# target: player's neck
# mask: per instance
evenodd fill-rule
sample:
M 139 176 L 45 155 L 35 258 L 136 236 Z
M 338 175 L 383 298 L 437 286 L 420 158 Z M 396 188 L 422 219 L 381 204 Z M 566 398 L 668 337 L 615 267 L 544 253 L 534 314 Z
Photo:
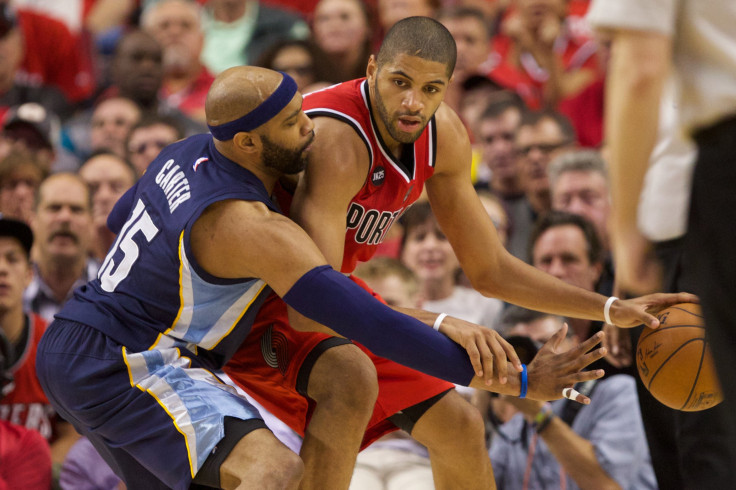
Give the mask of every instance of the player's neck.
M 22 303 L 8 309 L 0 309 L 0 324 L 7 339 L 12 343 L 14 343 L 18 341 L 22 335 L 25 324 L 25 315 L 23 311 Z
M 37 261 L 37 271 L 41 279 L 49 288 L 52 291 L 56 301 L 65 301 L 70 291 L 76 282 L 81 279 L 87 281 L 85 270 L 87 266 L 87 257 L 84 255 L 73 259 L 53 260 L 48 258 Z

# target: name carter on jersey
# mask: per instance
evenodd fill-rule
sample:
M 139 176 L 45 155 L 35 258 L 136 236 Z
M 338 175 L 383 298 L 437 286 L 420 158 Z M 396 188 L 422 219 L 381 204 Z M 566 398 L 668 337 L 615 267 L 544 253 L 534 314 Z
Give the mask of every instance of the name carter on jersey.
M 173 213 L 176 208 L 182 203 L 188 200 L 191 196 L 189 183 L 184 173 L 178 165 L 174 165 L 174 159 L 169 159 L 162 167 L 154 180 L 164 192 L 169 206 L 170 213 Z

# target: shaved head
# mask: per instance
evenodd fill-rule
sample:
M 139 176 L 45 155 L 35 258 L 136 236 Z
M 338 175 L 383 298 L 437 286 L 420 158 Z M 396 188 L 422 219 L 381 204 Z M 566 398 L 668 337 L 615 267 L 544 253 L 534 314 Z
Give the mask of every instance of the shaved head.
M 238 66 L 226 70 L 217 76 L 211 86 L 206 99 L 205 108 L 207 125 L 217 126 L 237 119 L 249 113 L 258 106 L 276 90 L 283 77 L 280 73 L 264 68 L 249 66 Z

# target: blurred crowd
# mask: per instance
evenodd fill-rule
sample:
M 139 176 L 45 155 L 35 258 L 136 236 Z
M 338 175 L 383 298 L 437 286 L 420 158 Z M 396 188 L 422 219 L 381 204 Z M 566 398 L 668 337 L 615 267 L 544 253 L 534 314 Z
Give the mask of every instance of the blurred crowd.
M 380 44 L 383 34 L 398 20 L 413 15 L 432 16 L 444 24 L 457 42 L 458 62 L 444 101 L 460 115 L 471 136 L 474 152 L 472 178 L 502 241 L 512 254 L 571 284 L 612 296 L 614 275 L 607 230 L 610 202 L 603 129 L 604 91 L 608 47 L 586 24 L 586 0 L 0 0 L 0 321 L 4 335 L 4 397 L 0 402 L 0 442 L 2 453 L 15 443 L 32 467 L 50 470 L 25 473 L 4 454 L 0 454 L 0 478 L 12 488 L 117 488 L 121 484 L 88 444 L 55 415 L 33 377 L 33 358 L 40 333 L 76 287 L 93 278 L 114 239 L 105 222 L 116 200 L 135 183 L 163 147 L 184 137 L 205 131 L 204 100 L 214 76 L 233 65 L 257 65 L 289 73 L 304 93 L 365 75 L 367 60 Z M 607 365 L 608 377 L 599 383 L 591 404 L 565 420 L 568 432 L 555 432 L 541 440 L 529 425 L 542 409 L 565 411 L 565 401 L 543 407 L 466 391 L 488 420 L 488 440 L 499 488 L 522 488 L 523 478 L 547 478 L 565 488 L 583 486 L 575 468 L 583 467 L 589 454 L 561 458 L 557 444 L 592 445 L 601 457 L 600 470 L 623 488 L 657 488 L 630 368 Z M 427 203 L 413 205 L 390 231 L 375 258 L 356 271 L 391 304 L 443 312 L 528 340 L 531 347 L 548 339 L 564 319 L 520 311 L 472 290 Z M 429 459 L 421 446 L 398 435 L 361 453 L 352 488 L 433 489 Z M 33 246 L 16 253 L 6 252 L 3 223 L 25 223 L 33 233 Z M 570 320 L 570 342 L 585 339 L 603 327 L 595 321 Z M 692 150 L 683 144 L 685 159 Z M 605 487 L 594 480 L 591 488 Z

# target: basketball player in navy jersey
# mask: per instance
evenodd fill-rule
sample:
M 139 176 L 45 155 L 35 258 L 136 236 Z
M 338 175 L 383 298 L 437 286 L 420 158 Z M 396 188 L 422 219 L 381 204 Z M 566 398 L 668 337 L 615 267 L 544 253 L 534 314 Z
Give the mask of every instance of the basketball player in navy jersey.
M 439 23 L 427 17 L 412 17 L 398 22 L 386 36 L 377 57 L 369 60 L 366 80 L 353 80 L 309 94 L 304 99 L 305 112 L 314 119 L 316 136 L 308 166 L 295 195 L 289 214 L 309 233 L 334 268 L 350 274 L 358 261 L 369 260 L 392 224 L 421 193 L 425 182 L 432 208 L 475 288 L 486 295 L 531 308 L 566 316 L 603 320 L 605 311 L 620 327 L 658 323 L 649 313 L 693 295 L 654 295 L 627 301 L 607 298 L 566 284 L 510 256 L 501 245 L 490 220 L 472 186 L 470 175 L 471 150 L 468 135 L 458 116 L 443 101 L 454 67 L 456 52 L 453 36 Z M 228 373 L 240 384 L 261 389 L 250 393 L 295 430 L 307 436 L 301 453 L 306 467 L 304 488 L 347 488 L 358 447 L 401 426 L 429 449 L 436 488 L 489 489 L 494 484 L 479 414 L 448 385 L 382 359 L 379 353 L 367 351 L 378 374 L 379 394 L 366 431 L 359 430 L 364 421 L 350 403 L 363 395 L 363 383 L 329 384 L 329 380 L 355 362 L 354 346 L 304 332 L 320 328 L 291 315 L 293 329 L 286 320 L 286 310 L 268 302 L 255 322 L 254 330 L 230 363 Z M 417 318 L 443 329 L 448 320 L 431 313 L 414 312 Z M 343 403 L 328 397 L 324 407 L 320 401 L 327 386 L 344 394 Z M 281 364 L 271 362 L 259 353 L 280 352 Z
M 191 484 L 228 488 L 296 488 L 304 468 L 299 458 L 274 438 L 252 406 L 216 376 L 246 335 L 257 311 L 272 289 L 298 312 L 364 344 L 381 355 L 454 382 L 484 386 L 482 377 L 474 376 L 488 361 L 474 368 L 465 349 L 422 323 L 389 309 L 330 266 L 303 230 L 279 213 L 269 194 L 280 175 L 301 172 L 314 137 L 313 124 L 302 111 L 302 99 L 291 77 L 260 68 L 236 67 L 218 76 L 208 94 L 206 109 L 211 134 L 196 135 L 165 148 L 138 183 L 117 202 L 108 223 L 118 236 L 94 280 L 77 290 L 49 327 L 38 347 L 37 373 L 48 398 L 61 415 L 87 437 L 129 488 L 189 488 Z M 601 372 L 578 372 L 604 353 L 600 350 L 589 352 L 601 338 L 596 337 L 565 353 L 556 354 L 556 341 L 549 344 L 545 354 L 528 366 L 528 383 L 516 373 L 507 384 L 493 387 L 516 395 L 528 388 L 529 396 L 541 399 L 557 398 L 559 390 L 577 381 L 600 377 Z M 475 345 L 482 352 L 497 349 L 496 345 Z M 510 349 L 494 351 L 519 361 Z

